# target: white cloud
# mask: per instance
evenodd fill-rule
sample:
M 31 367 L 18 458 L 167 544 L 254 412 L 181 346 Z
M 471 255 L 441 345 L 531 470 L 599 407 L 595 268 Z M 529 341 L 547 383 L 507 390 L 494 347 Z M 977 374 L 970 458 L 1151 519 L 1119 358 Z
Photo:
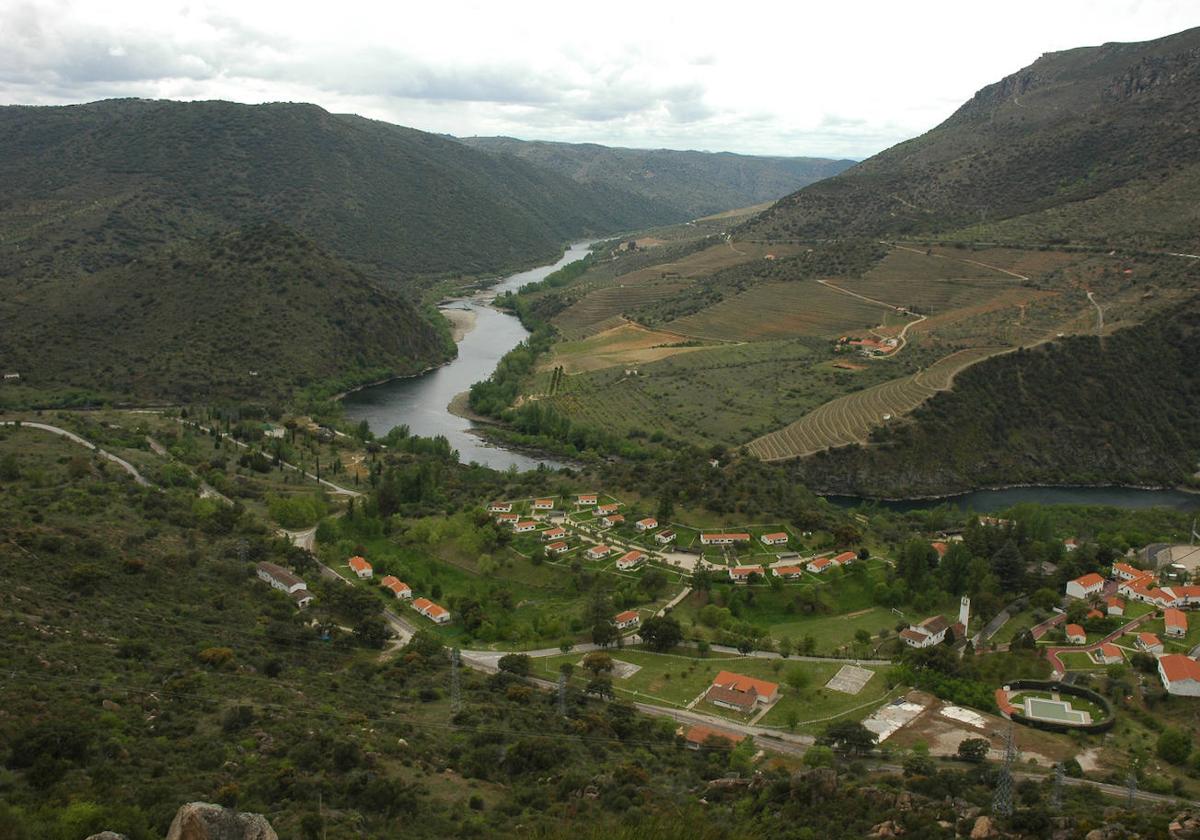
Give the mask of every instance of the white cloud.
M 137 1 L 0 0 L 0 102 L 52 104 L 121 96 L 311 102 L 432 131 L 765 153 L 862 157 L 934 126 L 977 89 L 1033 61 L 1041 52 L 1113 40 L 1143 40 L 1200 23 L 1185 2 L 1012 1 L 1000 8 L 940 1 L 901 4 L 858 0 L 826 5 L 762 3 L 636 3 L 623 0 L 588 6 L 547 2 L 382 4 L 353 0 L 311 6 L 277 0 Z

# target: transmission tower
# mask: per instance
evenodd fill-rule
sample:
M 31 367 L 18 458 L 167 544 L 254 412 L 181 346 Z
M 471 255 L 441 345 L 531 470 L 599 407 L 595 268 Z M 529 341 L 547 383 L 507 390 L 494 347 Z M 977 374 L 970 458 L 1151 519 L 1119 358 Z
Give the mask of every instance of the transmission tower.
M 1064 781 L 1064 768 L 1062 762 L 1055 764 L 1054 769 L 1051 796 L 1051 807 L 1056 812 L 1061 812 Z
M 567 717 L 567 677 L 565 673 L 560 673 L 557 686 L 558 692 L 558 707 L 560 716 Z
M 451 679 L 451 704 L 452 714 L 457 715 L 461 710 L 461 695 L 460 674 L 459 670 L 460 664 L 460 650 L 456 648 L 448 650 L 448 655 L 450 663 Z
M 995 815 L 1007 817 L 1013 814 L 1013 784 L 1012 769 L 1017 757 L 1017 752 L 1013 725 L 1011 722 L 1006 738 L 1006 746 L 1004 763 L 1000 771 L 994 796 L 992 810 Z
M 1127 808 L 1131 810 L 1134 806 L 1137 790 L 1137 780 L 1135 772 L 1131 769 L 1128 774 L 1126 779 L 1127 791 Z

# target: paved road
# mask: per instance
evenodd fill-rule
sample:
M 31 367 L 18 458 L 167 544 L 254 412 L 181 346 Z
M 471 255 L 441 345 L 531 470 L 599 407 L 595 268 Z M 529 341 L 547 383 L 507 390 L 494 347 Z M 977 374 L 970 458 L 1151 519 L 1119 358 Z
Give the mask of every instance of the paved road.
M 129 462 L 100 448 L 91 442 L 72 432 L 58 427 L 38 422 L 22 421 L 0 421 L 0 425 L 18 426 L 43 430 L 64 437 L 80 445 L 117 464 L 132 476 L 137 483 L 143 486 L 152 486 L 150 482 Z
M 1046 656 L 1054 669 L 1056 677 L 1061 678 L 1066 671 L 1065 665 L 1058 656 L 1062 652 L 1090 652 L 1099 648 L 1101 644 L 1108 643 L 1135 628 L 1142 623 L 1154 617 L 1155 613 L 1151 612 L 1133 620 L 1096 642 L 1088 645 L 1075 645 L 1046 647 Z

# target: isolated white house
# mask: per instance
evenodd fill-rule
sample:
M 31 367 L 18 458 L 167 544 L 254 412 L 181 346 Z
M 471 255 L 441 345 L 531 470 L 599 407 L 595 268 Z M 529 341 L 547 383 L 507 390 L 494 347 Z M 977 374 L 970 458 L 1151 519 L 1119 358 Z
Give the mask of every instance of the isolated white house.
M 622 630 L 630 627 L 637 626 L 640 622 L 640 616 L 636 610 L 631 610 L 620 613 L 614 617 L 614 622 L 618 630 Z
M 1191 696 L 1200 696 L 1200 663 L 1183 654 L 1168 654 L 1158 658 L 1157 664 L 1160 677 L 1167 692 L 1174 695 Z
M 348 564 L 350 568 L 356 575 L 360 579 L 371 579 L 373 576 L 373 568 L 370 563 L 360 556 L 354 556 L 349 559 Z
M 1098 573 L 1089 573 L 1066 583 L 1066 594 L 1071 597 L 1085 599 L 1095 594 L 1099 594 L 1104 589 L 1104 580 Z

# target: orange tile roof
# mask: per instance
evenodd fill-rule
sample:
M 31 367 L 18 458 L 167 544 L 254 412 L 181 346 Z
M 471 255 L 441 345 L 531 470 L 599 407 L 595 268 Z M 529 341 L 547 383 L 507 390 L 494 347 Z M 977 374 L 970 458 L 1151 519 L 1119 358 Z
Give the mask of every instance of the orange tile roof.
M 1118 657 L 1123 658 L 1123 653 L 1121 649 L 1115 645 L 1110 643 L 1102 643 L 1100 646 L 1101 653 L 1106 657 Z
M 388 575 L 381 580 L 381 586 L 397 593 L 405 591 L 409 591 L 411 587 L 394 576 Z
M 832 564 L 832 559 L 825 557 L 814 559 L 808 564 L 814 566 L 820 569 L 822 569 Z
M 1086 589 L 1099 584 L 1100 585 L 1104 584 L 1104 580 L 1099 574 L 1092 572 L 1077 578 L 1073 581 Z
M 1106 603 L 1110 607 L 1118 607 L 1123 609 L 1125 605 L 1123 600 L 1116 596 L 1112 596 L 1107 599 Z
M 1086 632 L 1080 625 L 1072 624 L 1068 624 L 1066 627 L 1066 633 L 1067 637 L 1086 637 Z
M 547 547 L 548 550 L 552 550 L 556 551 L 567 546 L 567 542 L 559 541 L 550 543 Z
M 940 541 L 931 542 L 931 547 L 935 550 L 940 557 L 944 556 L 948 549 L 947 543 Z
M 748 692 L 752 687 L 758 694 L 770 697 L 778 691 L 778 684 L 763 680 L 727 671 L 720 671 L 713 681 L 713 685 L 732 689 L 741 692 Z
M 742 566 L 734 567 L 729 570 L 730 575 L 735 577 L 746 576 L 753 574 L 764 575 L 764 568 L 760 565 L 752 565 L 750 566 Z
M 618 562 L 633 562 L 641 559 L 645 556 L 644 552 L 637 550 L 631 550 L 619 558 Z
M 420 610 L 428 608 L 434 603 L 427 598 L 423 597 L 419 597 L 412 601 L 411 606 L 414 610 Z
M 777 574 L 782 575 L 802 574 L 803 570 L 801 566 L 790 565 L 788 566 L 780 566 L 774 567 L 774 570 Z
M 762 535 L 762 538 L 768 540 L 773 541 L 779 539 L 788 539 L 788 536 L 786 532 L 776 532 Z
M 749 540 L 751 536 L 747 533 L 735 532 L 729 533 L 718 533 L 702 534 L 702 538 L 706 540 L 715 540 L 719 539 L 736 540 Z
M 857 554 L 852 551 L 847 551 L 839 554 L 832 559 L 833 562 L 840 565 L 851 562 L 857 558 Z
M 1138 640 L 1146 647 L 1158 646 L 1162 644 L 1161 641 L 1156 634 L 1149 632 L 1138 633 Z
M 348 564 L 350 568 L 357 572 L 367 570 L 371 570 L 373 566 L 360 556 L 354 556 L 349 559 Z
M 1177 627 L 1182 629 L 1186 632 L 1188 624 L 1187 616 L 1181 611 L 1174 608 L 1168 608 L 1164 610 L 1164 623 L 1166 628 Z
M 635 610 L 630 610 L 617 614 L 614 620 L 618 623 L 622 623 L 639 617 L 639 613 Z
M 588 550 L 588 554 L 607 554 L 611 550 L 609 546 L 603 544 L 599 544 Z
M 1189 680 L 1200 682 L 1200 663 L 1183 654 L 1168 654 L 1159 658 L 1158 663 L 1168 683 Z

